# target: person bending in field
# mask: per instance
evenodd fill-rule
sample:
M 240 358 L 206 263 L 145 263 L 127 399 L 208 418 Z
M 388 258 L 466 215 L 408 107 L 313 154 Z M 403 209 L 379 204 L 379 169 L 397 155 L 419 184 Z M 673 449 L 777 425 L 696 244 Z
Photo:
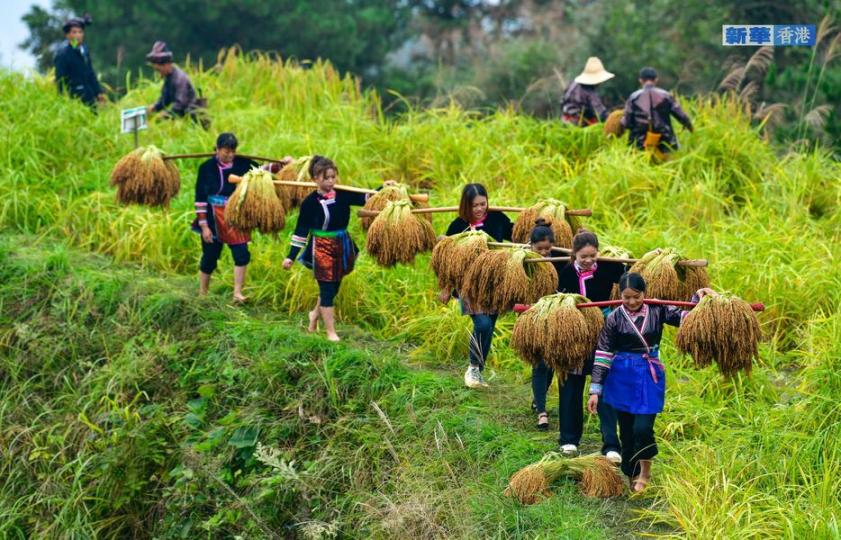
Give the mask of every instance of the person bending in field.
M 466 185 L 463 189 L 459 209 L 459 215 L 449 226 L 446 235 L 451 236 L 469 230 L 480 230 L 485 232 L 497 241 L 511 240 L 513 227 L 511 220 L 503 212 L 489 210 L 487 189 L 481 184 L 474 183 Z M 463 313 L 470 315 L 473 322 L 473 331 L 470 338 L 469 349 L 469 365 L 464 376 L 464 382 L 467 387 L 472 388 L 487 386 L 482 374 L 491 349 L 493 335 L 498 313 L 479 313 L 471 307 L 469 299 L 462 297 L 460 299 Z M 441 290 L 438 297 L 443 303 L 447 303 L 453 295 L 453 291 Z
M 199 166 L 195 190 L 195 205 L 196 217 L 191 228 L 202 236 L 202 255 L 200 263 L 200 295 L 207 295 L 212 274 L 216 268 L 224 246 L 228 245 L 234 260 L 234 281 L 233 298 L 235 302 L 244 302 L 243 288 L 250 256 L 248 246 L 251 234 L 231 228 L 225 221 L 225 207 L 236 186 L 229 181 L 230 174 L 243 175 L 253 168 L 259 166 L 256 162 L 236 155 L 238 140 L 233 133 L 225 132 L 216 137 L 215 156 L 210 158 Z M 292 158 L 285 158 L 283 161 L 267 165 L 266 169 L 275 172 Z
M 96 102 L 105 103 L 105 95 L 92 66 L 89 49 L 85 44 L 85 27 L 91 24 L 91 18 L 87 15 L 81 18 L 74 17 L 67 20 L 63 26 L 65 40 L 60 47 L 55 56 L 55 77 L 59 92 L 66 93 L 79 99 L 88 106 L 93 107 Z
M 598 57 L 589 57 L 584 69 L 565 90 L 562 100 L 562 120 L 567 123 L 578 126 L 585 126 L 606 120 L 608 112 L 596 90 L 596 86 L 613 78 L 614 74 L 607 71 Z
M 363 206 L 369 195 L 334 189 L 338 179 L 338 170 L 334 162 L 323 156 L 314 156 L 310 162 L 309 173 L 318 188 L 302 201 L 295 230 L 292 236 L 289 254 L 282 264 L 284 270 L 289 270 L 303 248 L 299 260 L 308 268 L 312 269 L 319 288 L 319 295 L 315 306 L 309 314 L 309 332 L 317 331 L 319 318 L 323 321 L 328 340 L 336 342 L 340 340 L 335 328 L 334 300 L 339 291 L 343 278 L 353 270 L 359 250 L 347 232 L 352 206 Z M 392 185 L 394 181 L 388 181 L 383 185 Z
M 639 148 L 651 151 L 657 158 L 664 159 L 669 152 L 678 148 L 678 141 L 671 123 L 672 115 L 691 132 L 695 130 L 688 116 L 669 92 L 656 86 L 658 76 L 655 68 L 645 67 L 639 72 L 639 81 L 643 88 L 632 93 L 626 102 L 621 123 L 622 127 L 629 131 L 629 144 L 635 145 Z
M 663 410 L 665 394 L 665 368 L 659 358 L 659 346 L 665 324 L 679 327 L 687 312 L 676 307 L 644 304 L 646 284 L 642 276 L 636 273 L 625 273 L 618 279 L 622 304 L 608 316 L 598 339 L 587 406 L 590 414 L 596 414 L 602 400 L 614 408 L 618 419 L 621 445 L 621 470 L 629 479 L 631 490 L 637 492 L 644 490 L 650 480 L 652 460 L 658 452 L 653 429 L 656 415 Z M 712 289 L 704 288 L 697 291 L 693 302 L 706 295 L 718 295 Z
M 188 75 L 173 63 L 173 54 L 168 48 L 165 42 L 157 41 L 153 46 L 151 51 L 146 55 L 146 59 L 152 67 L 164 80 L 160 96 L 155 104 L 147 106 L 147 113 L 160 113 L 162 118 L 171 118 L 188 116 L 195 121 L 200 122 L 206 130 L 209 125 L 206 117 L 203 113 L 203 103 L 197 96 L 196 91 Z

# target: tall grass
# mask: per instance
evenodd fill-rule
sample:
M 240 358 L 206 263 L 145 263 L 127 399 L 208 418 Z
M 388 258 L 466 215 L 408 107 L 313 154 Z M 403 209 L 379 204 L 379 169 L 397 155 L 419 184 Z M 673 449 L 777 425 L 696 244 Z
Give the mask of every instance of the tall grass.
M 344 182 L 372 187 L 391 177 L 431 191 L 434 203 L 454 204 L 463 183 L 476 180 L 489 186 L 492 203 L 528 205 L 541 198 L 558 198 L 595 212 L 585 223 L 608 243 L 623 246 L 638 255 L 656 247 L 675 247 L 687 256 L 708 258 L 713 286 L 768 305 L 760 318 L 766 338 L 759 368 L 751 380 L 722 381 L 713 371 L 695 371 L 667 345 L 671 380 L 668 407 L 657 427 L 666 442 L 651 498 L 639 517 L 646 525 L 667 524 L 679 537 L 828 537 L 838 533 L 839 424 L 837 364 L 841 294 L 841 181 L 841 165 L 819 150 L 791 153 L 770 146 L 742 106 L 726 97 L 683 100 L 698 130 L 679 134 L 683 148 L 669 162 L 655 166 L 620 140 L 606 141 L 597 126 L 580 130 L 503 111 L 483 117 L 456 107 L 410 111 L 396 120 L 383 116 L 377 96 L 320 62 L 303 66 L 262 56 L 227 56 L 214 69 L 191 72 L 211 99 L 212 133 L 188 122 L 155 122 L 140 138 L 171 153 L 210 150 L 217 131 L 232 130 L 240 137 L 242 152 L 275 156 L 321 153 L 336 158 Z M 192 210 L 192 182 L 198 163 L 179 162 L 184 188 L 168 211 L 118 207 L 107 184 L 109 169 L 131 146 L 131 139 L 118 133 L 119 108 L 152 102 L 159 88 L 156 82 L 142 81 L 119 103 L 93 116 L 78 102 L 56 96 L 50 81 L 1 74 L 0 134 L 0 221 L 4 231 L 58 239 L 156 272 L 194 274 L 200 241 L 187 230 Z M 414 363 L 452 369 L 465 363 L 468 323 L 455 308 L 436 305 L 428 256 L 419 256 L 414 265 L 384 270 L 364 255 L 337 299 L 342 319 L 395 346 L 409 343 Z M 159 372 L 170 360 L 181 367 L 176 377 L 200 384 L 208 367 L 184 360 L 199 346 L 157 344 L 162 353 L 142 352 L 162 336 L 154 329 L 129 337 L 116 362 L 108 362 L 122 380 L 106 394 L 119 396 L 81 411 L 93 426 L 105 421 L 149 431 L 149 438 L 176 444 L 186 435 L 163 420 L 134 424 L 138 392 L 168 392 Z M 288 248 L 288 234 L 255 238 L 248 292 L 258 305 L 295 316 L 313 304 L 317 291 L 304 269 L 282 272 L 280 264 Z M 44 369 L 9 361 L 3 367 L 7 390 L 21 397 L 31 388 L 73 387 L 86 376 L 83 367 L 62 365 L 85 340 L 76 335 L 58 351 L 10 349 L 10 358 L 33 353 Z M 143 298 L 132 324 L 156 319 L 176 323 L 184 314 L 185 290 L 168 291 L 158 281 L 159 294 Z M 525 372 L 506 344 L 514 316 L 503 316 L 491 366 L 506 380 L 523 380 Z M 70 501 L 66 486 L 53 486 L 44 493 L 5 495 L 3 507 L 17 509 L 41 500 L 66 500 L 65 512 L 78 512 L 85 500 Z M 124 500 L 128 517 L 150 481 L 147 477 L 128 487 L 104 484 L 96 497 Z M 428 525 L 440 500 L 429 493 L 404 494 L 416 521 Z M 137 479 L 166 462 L 155 441 L 137 455 L 139 471 L 114 474 Z M 348 398 L 334 372 L 322 371 L 319 379 L 326 389 L 313 399 L 335 406 Z M 9 475 L 45 475 L 64 466 L 53 450 L 46 462 L 33 458 L 34 473 L 8 466 Z M 281 386 L 255 388 L 251 396 L 273 411 L 271 392 L 286 392 L 296 377 L 275 383 L 270 376 L 265 382 Z M 394 459 L 387 446 L 343 479 L 379 474 L 380 460 Z M 233 382 L 244 373 L 234 352 L 214 365 Z M 78 518 L 88 533 L 112 529 L 111 517 Z M 22 431 L 28 449 L 44 447 L 52 434 Z M 121 298 L 116 286 L 103 274 L 94 296 Z M 217 293 L 231 282 L 230 265 L 223 262 L 214 286 Z M 75 418 L 64 427 L 69 435 L 93 429 Z M 155 482 L 179 486 L 185 469 Z M 141 369 L 134 354 L 163 356 Z M 0 414 L 16 414 L 19 405 L 6 399 Z M 55 415 L 74 403 L 44 403 Z M 384 524 L 390 514 L 382 508 L 368 517 Z M 36 268 L 27 273 L 33 284 L 48 274 Z M 449 216 L 435 215 L 435 230 L 443 231 Z M 97 467 L 104 456 L 105 446 L 89 454 Z M 299 427 L 277 429 L 292 441 Z M 25 304 L 53 301 L 35 296 L 18 300 Z M 363 235 L 355 221 L 350 230 L 359 242 Z M 8 326 L 7 339 L 27 329 Z M 208 472 L 203 480 L 221 490 Z M 12 296 L 2 300 L 14 310 Z M 323 347 L 310 339 L 305 347 Z

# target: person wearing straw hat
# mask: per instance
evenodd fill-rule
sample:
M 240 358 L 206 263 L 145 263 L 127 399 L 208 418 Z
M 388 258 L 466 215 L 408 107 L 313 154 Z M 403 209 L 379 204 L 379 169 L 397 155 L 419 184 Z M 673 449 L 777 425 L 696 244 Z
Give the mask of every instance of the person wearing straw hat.
M 631 94 L 626 102 L 621 123 L 622 127 L 629 131 L 629 144 L 634 144 L 640 149 L 651 151 L 658 159 L 664 159 L 666 154 L 678 147 L 678 141 L 671 123 L 672 115 L 690 132 L 694 131 L 692 123 L 675 98 L 667 91 L 656 86 L 659 76 L 653 67 L 644 67 L 639 74 L 640 89 Z
M 85 15 L 81 17 L 73 17 L 67 20 L 62 27 L 65 38 L 55 57 L 55 78 L 59 91 L 70 95 L 79 99 L 88 106 L 93 107 L 96 102 L 105 103 L 105 95 L 92 66 L 89 49 L 84 43 L 85 33 L 85 27 L 92 23 L 90 16 Z
M 162 117 L 167 118 L 189 116 L 194 120 L 201 121 L 203 126 L 207 128 L 203 119 L 198 117 L 197 112 L 202 106 L 195 89 L 188 75 L 173 63 L 173 54 L 164 41 L 155 41 L 151 51 L 146 55 L 146 59 L 152 67 L 164 80 L 160 96 L 155 104 L 147 106 L 148 114 L 160 112 Z
M 608 112 L 596 91 L 596 86 L 613 78 L 614 74 L 606 71 L 599 57 L 589 57 L 584 69 L 565 90 L 562 102 L 562 118 L 564 122 L 575 125 L 582 126 L 590 125 L 606 119 Z

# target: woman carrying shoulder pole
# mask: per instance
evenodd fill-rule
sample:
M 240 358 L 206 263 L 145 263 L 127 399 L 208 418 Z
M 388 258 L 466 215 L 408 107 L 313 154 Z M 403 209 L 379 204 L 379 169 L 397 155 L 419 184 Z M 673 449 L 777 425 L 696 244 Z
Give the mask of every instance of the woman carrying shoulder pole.
M 309 313 L 309 332 L 317 331 L 319 318 L 324 322 L 327 339 L 336 342 L 341 340 L 335 329 L 334 300 L 339 291 L 342 279 L 353 270 L 359 249 L 346 231 L 350 220 L 351 206 L 363 206 L 369 194 L 333 189 L 338 180 L 338 168 L 332 160 L 322 156 L 313 156 L 309 169 L 310 176 L 317 185 L 317 189 L 306 197 L 301 204 L 296 228 L 292 236 L 289 254 L 281 265 L 288 271 L 303 248 L 299 261 L 307 267 L 312 269 L 319 288 L 319 295 L 315 307 Z
M 609 300 L 613 286 L 625 271 L 625 267 L 621 263 L 597 262 L 599 242 L 595 233 L 580 228 L 573 240 L 570 261 L 558 271 L 560 292 L 578 294 L 586 297 L 591 301 L 602 301 Z M 586 376 L 590 374 L 593 364 L 592 356 L 581 371 L 567 373 L 563 382 L 559 382 L 559 443 L 562 453 L 572 455 L 577 453 L 583 431 L 583 401 Z M 616 414 L 608 404 L 601 403 L 598 410 L 602 440 L 601 453 L 616 464 L 621 460 Z M 609 313 L 609 309 L 605 309 L 605 314 Z
M 548 415 L 546 408 L 546 400 L 548 391 L 553 379 L 554 371 L 541 361 L 538 365 L 532 367 L 532 376 L 531 380 L 533 396 L 532 405 L 532 410 L 537 413 L 537 430 L 547 431 L 549 426 Z M 542 218 L 535 221 L 535 225 L 530 234 L 529 244 L 531 249 L 542 257 L 550 257 L 552 248 L 555 243 L 555 237 L 549 222 Z M 553 263 L 558 270 L 558 263 Z
M 621 443 L 621 470 L 629 479 L 631 490 L 635 492 L 643 491 L 650 480 L 652 460 L 658 452 L 653 429 L 656 415 L 663 410 L 665 395 L 665 368 L 659 357 L 659 347 L 664 325 L 680 326 L 687 312 L 676 307 L 644 304 L 646 284 L 642 276 L 636 273 L 624 273 L 619 281 L 622 304 L 608 316 L 599 337 L 587 406 L 591 414 L 595 415 L 602 400 L 616 409 Z M 693 302 L 706 295 L 718 295 L 713 290 L 705 288 L 697 291 Z
M 480 230 L 485 232 L 498 242 L 511 240 L 513 225 L 510 219 L 502 212 L 488 210 L 489 205 L 487 191 L 482 184 L 472 183 L 463 187 L 459 209 L 459 215 L 449 226 L 446 235 L 451 236 L 469 230 Z M 461 298 L 462 312 L 472 317 L 473 327 L 469 347 L 469 365 L 464 376 L 464 382 L 467 387 L 472 388 L 487 386 L 482 373 L 491 348 L 497 313 L 478 313 L 471 308 L 469 299 Z M 441 290 L 438 297 L 443 303 L 447 303 L 453 295 L 453 291 Z

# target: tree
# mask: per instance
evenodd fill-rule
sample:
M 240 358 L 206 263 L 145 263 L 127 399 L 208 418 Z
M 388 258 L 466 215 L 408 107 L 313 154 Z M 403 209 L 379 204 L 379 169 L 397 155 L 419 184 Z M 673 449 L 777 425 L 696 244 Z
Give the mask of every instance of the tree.
M 238 45 L 245 51 L 268 51 L 302 59 L 329 58 L 339 70 L 375 77 L 386 53 L 392 48 L 394 37 L 404 24 L 409 10 L 403 3 L 389 0 L 347 0 L 340 2 L 329 0 L 218 0 L 211 2 L 200 0 L 136 0 L 132 2 L 114 2 L 107 0 L 55 0 L 51 12 L 35 6 L 23 17 L 32 35 L 22 46 L 37 56 L 39 69 L 45 71 L 52 66 L 52 46 L 62 39 L 60 26 L 70 13 L 90 13 L 94 22 L 87 32 L 87 40 L 98 68 L 106 80 L 113 84 L 122 81 L 127 71 L 134 71 L 145 66 L 145 55 L 155 40 L 165 40 L 179 61 L 188 56 L 194 61 L 202 60 L 206 65 L 215 63 L 220 49 Z

